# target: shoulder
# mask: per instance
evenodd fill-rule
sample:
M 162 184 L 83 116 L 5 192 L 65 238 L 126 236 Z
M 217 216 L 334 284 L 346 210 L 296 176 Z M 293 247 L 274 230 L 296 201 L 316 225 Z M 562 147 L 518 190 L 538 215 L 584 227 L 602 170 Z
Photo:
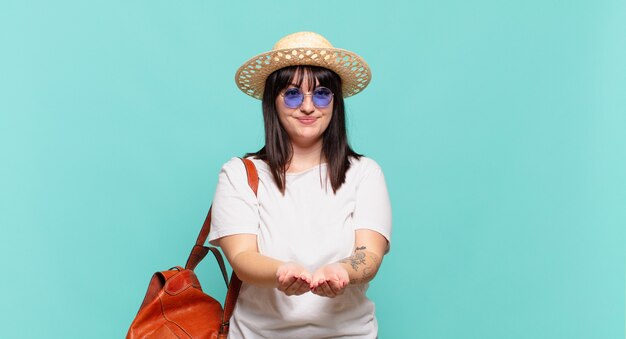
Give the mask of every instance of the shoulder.
M 350 161 L 351 165 L 346 174 L 346 182 L 348 182 L 359 186 L 364 183 L 373 181 L 384 180 L 383 172 L 380 165 L 373 159 L 368 157 L 363 156 L 359 158 L 354 157 L 350 157 Z
M 245 171 L 245 167 L 240 157 L 232 157 L 231 159 L 226 162 L 222 165 L 222 171 Z
M 248 156 L 250 157 L 246 157 L 246 159 L 251 160 L 254 164 L 258 171 L 269 171 L 269 166 L 265 161 L 254 156 Z
M 217 190 L 218 193 L 231 194 L 236 191 L 239 192 L 249 192 L 253 194 L 249 187 L 250 187 L 246 167 L 241 158 L 234 157 L 224 163 L 219 174 Z
M 234 178 L 242 180 L 247 181 L 247 173 L 245 164 L 243 162 L 242 158 L 238 157 L 234 157 L 222 165 L 221 174 Z M 260 159 L 255 158 L 251 156 L 252 157 L 246 157 L 246 159 L 251 160 L 255 167 L 259 176 L 259 180 L 263 180 L 263 177 L 270 175 L 271 177 L 271 172 L 266 162 Z
M 220 176 L 224 176 L 228 178 L 232 181 L 241 181 L 247 179 L 246 169 L 244 164 L 241 158 L 237 157 L 233 157 L 223 164 L 220 172 Z
M 362 174 L 382 173 L 382 169 L 380 165 L 373 159 L 365 156 L 361 156 L 360 158 L 350 157 L 350 161 L 351 165 L 349 171 L 351 171 Z

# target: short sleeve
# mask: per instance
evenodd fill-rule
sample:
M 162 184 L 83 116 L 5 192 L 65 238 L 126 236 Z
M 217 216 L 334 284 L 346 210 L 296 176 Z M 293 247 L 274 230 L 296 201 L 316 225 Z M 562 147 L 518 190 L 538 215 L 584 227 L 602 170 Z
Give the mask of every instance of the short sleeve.
M 361 176 L 361 179 L 357 187 L 356 196 L 355 207 L 353 215 L 354 229 L 368 229 L 373 230 L 381 234 L 390 242 L 391 238 L 392 217 L 390 200 L 383 172 L 378 164 L 372 160 L 362 158 L 361 161 L 366 160 Z
M 211 227 L 209 235 L 209 244 L 215 245 L 214 241 L 227 235 L 241 234 L 257 234 L 259 226 L 259 207 L 258 200 L 248 183 L 246 171 L 244 163 L 238 158 L 233 158 L 223 166 L 219 174 L 215 195 L 213 200 L 211 216 Z

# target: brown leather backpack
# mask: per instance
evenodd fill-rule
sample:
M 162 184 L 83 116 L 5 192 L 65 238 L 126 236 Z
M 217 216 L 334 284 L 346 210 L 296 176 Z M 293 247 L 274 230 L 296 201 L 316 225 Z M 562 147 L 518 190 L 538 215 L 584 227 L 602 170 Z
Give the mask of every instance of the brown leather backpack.
M 217 248 L 203 246 L 209 234 L 211 219 L 211 208 L 208 213 L 198 237 L 184 268 L 177 266 L 169 270 L 154 273 L 142 304 L 127 333 L 127 339 L 147 338 L 154 339 L 182 338 L 207 339 L 227 338 L 230 317 L 234 309 L 241 285 L 241 281 L 233 271 L 229 284 L 226 270 L 222 256 Z M 193 270 L 209 251 L 213 253 L 219 264 L 224 280 L 228 287 L 224 309 L 217 300 L 203 292 L 199 282 Z M 252 161 L 242 158 L 247 172 L 248 183 L 256 195 L 258 187 L 258 174 Z

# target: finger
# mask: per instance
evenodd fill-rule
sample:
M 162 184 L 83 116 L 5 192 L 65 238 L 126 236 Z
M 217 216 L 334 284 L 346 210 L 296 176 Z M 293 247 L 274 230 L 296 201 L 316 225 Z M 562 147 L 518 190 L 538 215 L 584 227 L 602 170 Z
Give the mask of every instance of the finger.
M 293 285 L 290 287 L 292 294 L 298 294 L 302 289 L 306 289 L 307 285 L 308 285 L 304 280 L 297 278 Z
M 322 293 L 321 290 L 316 289 L 318 288 L 314 288 L 310 290 L 312 291 L 311 292 L 316 295 L 320 296 L 324 296 L 320 293 Z
M 339 295 L 343 294 L 344 288 L 343 290 L 343 286 L 341 282 L 337 280 L 331 280 L 327 282 L 330 288 L 335 295 Z
M 320 292 L 316 290 L 318 288 L 320 284 L 320 280 L 314 276 L 310 284 L 310 290 L 315 294 L 319 294 Z
M 322 284 L 325 282 L 325 278 L 321 277 L 323 278 L 314 278 L 311 283 L 310 285 L 311 289 L 316 289 Z
M 316 285 L 313 287 L 311 287 L 311 292 L 317 295 L 321 296 L 325 296 L 323 291 L 320 285 L 322 284 L 317 282 L 316 281 Z
M 307 285 L 306 286 L 306 282 L 301 279 L 298 278 L 296 282 L 290 287 L 290 293 L 293 295 L 300 295 L 306 291 L 303 291 Z
M 308 282 L 304 280 L 300 280 L 301 282 L 301 284 L 297 291 L 295 293 L 296 295 L 300 295 L 310 291 L 309 284 Z
M 279 284 L 280 285 L 284 284 L 286 277 L 286 275 L 284 274 L 277 274 L 277 280 Z
M 332 290 L 326 281 L 319 285 L 317 289 L 317 290 L 321 290 L 321 295 L 332 298 L 336 296 L 336 295 Z
M 286 294 L 289 295 L 295 295 L 301 288 L 303 284 L 303 281 L 299 279 L 296 279 L 293 284 L 290 285 L 285 291 Z
M 310 273 L 306 272 L 302 272 L 299 276 L 300 279 L 304 281 L 308 284 L 310 284 L 312 281 L 312 277 Z
M 282 269 L 277 272 L 277 278 L 281 281 L 283 282 L 290 277 L 294 275 L 293 274 L 290 270 L 286 269 Z
M 278 289 L 282 291 L 285 291 L 291 287 L 298 279 L 295 277 L 291 276 L 291 277 L 286 278 L 279 284 Z
M 276 277 L 278 278 L 282 277 L 284 279 L 290 272 L 290 268 L 289 268 L 284 265 L 283 265 L 279 267 L 276 273 Z

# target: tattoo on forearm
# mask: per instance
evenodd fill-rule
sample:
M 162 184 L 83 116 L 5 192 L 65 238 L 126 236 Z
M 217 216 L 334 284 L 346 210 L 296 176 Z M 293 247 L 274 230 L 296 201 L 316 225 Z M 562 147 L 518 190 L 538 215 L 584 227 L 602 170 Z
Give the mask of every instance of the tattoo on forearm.
M 349 263 L 354 270 L 358 272 L 359 265 L 366 264 L 365 257 L 365 253 L 356 253 L 353 255 L 347 258 L 343 259 L 338 262 L 342 263 Z
M 355 272 L 359 273 L 355 275 L 351 274 L 351 283 L 356 284 L 365 283 L 373 279 L 377 272 L 380 259 L 372 253 L 367 251 L 365 246 L 357 246 L 353 255 L 347 258 L 340 260 L 339 263 L 345 263 L 349 264 Z
M 373 269 L 370 267 L 365 267 L 363 271 L 362 280 L 362 281 L 366 281 L 370 280 L 370 279 L 373 275 Z
M 364 283 L 371 280 L 375 273 L 373 269 L 369 266 L 365 266 L 360 277 L 355 277 L 350 281 L 354 284 L 357 284 Z

